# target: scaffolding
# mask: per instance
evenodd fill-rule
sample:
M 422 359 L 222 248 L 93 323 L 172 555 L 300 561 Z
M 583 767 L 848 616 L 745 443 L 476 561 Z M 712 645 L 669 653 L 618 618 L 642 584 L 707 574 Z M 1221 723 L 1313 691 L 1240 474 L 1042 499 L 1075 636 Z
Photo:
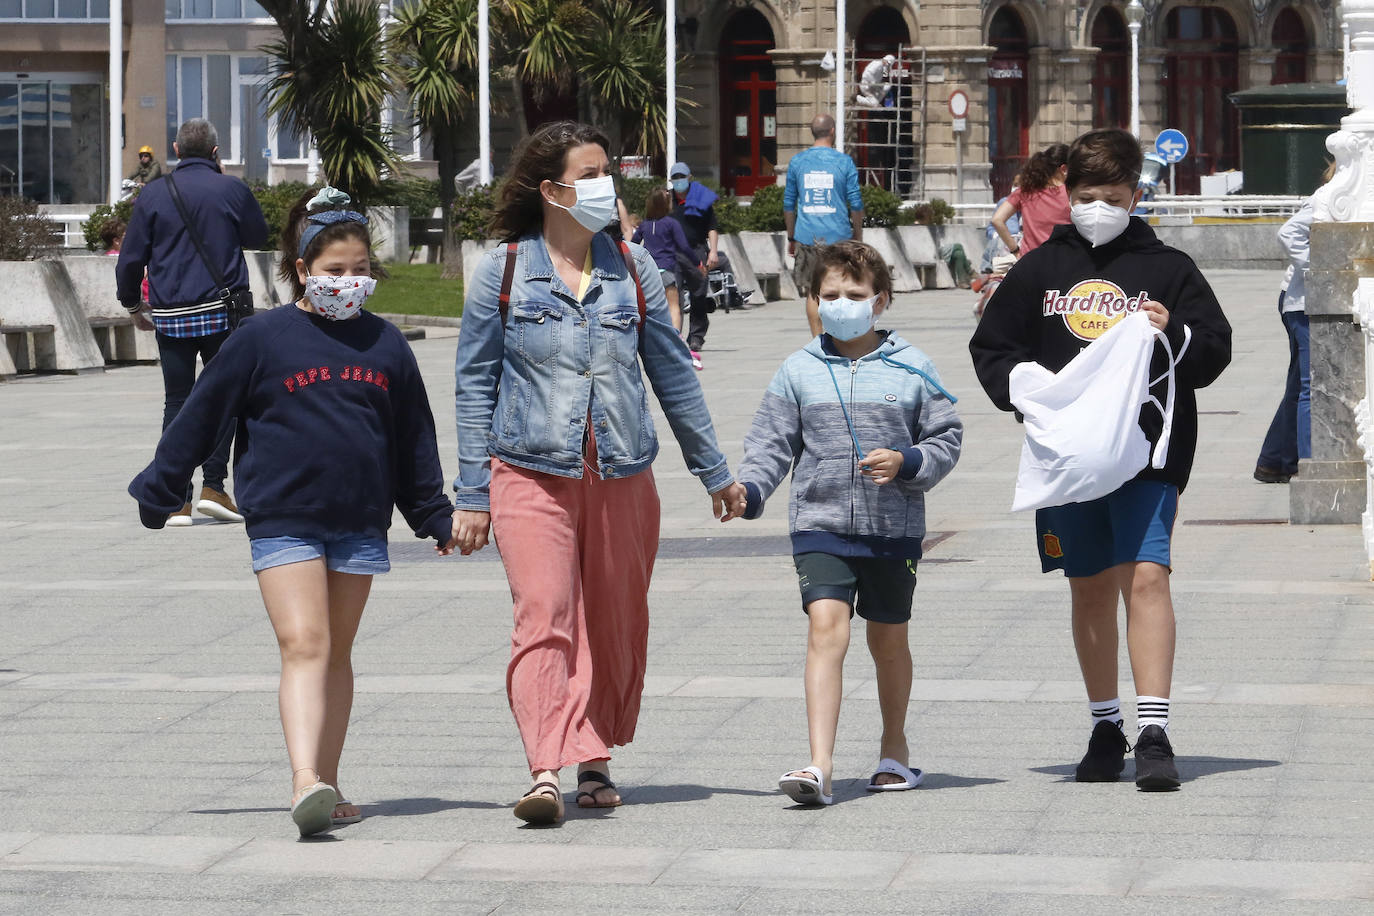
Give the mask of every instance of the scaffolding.
M 908 199 L 924 199 L 925 179 L 923 165 L 927 126 L 927 107 L 926 52 L 922 47 L 900 45 L 891 53 L 895 61 L 877 84 L 856 78 L 847 111 L 851 114 L 845 126 L 845 146 L 856 162 L 861 184 L 874 184 Z M 882 57 L 859 57 L 852 42 L 848 52 L 856 73 L 861 74 Z

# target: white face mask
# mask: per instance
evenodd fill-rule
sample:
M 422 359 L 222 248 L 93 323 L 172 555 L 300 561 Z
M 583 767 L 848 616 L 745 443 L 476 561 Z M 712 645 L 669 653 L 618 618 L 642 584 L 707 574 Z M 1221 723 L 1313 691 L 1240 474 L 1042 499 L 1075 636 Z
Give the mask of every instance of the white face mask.
M 314 312 L 329 320 L 345 320 L 357 317 L 367 299 L 375 289 L 376 279 L 369 276 L 313 276 L 307 276 L 305 295 L 306 301 Z
M 593 232 L 601 231 L 617 214 L 616 195 L 613 176 L 607 175 L 598 178 L 578 179 L 571 185 L 557 181 L 552 182 L 563 187 L 573 187 L 577 193 L 577 200 L 573 206 L 567 207 L 550 200 L 554 205 L 566 210 L 585 228 Z
M 878 298 L 876 294 L 868 299 L 857 301 L 844 298 L 829 300 L 821 300 L 818 305 L 819 315 L 825 332 L 836 340 L 845 341 L 856 339 L 872 329 L 876 321 L 873 310 Z
M 1114 206 L 1104 201 L 1098 200 L 1085 204 L 1076 204 L 1071 207 L 1071 221 L 1076 229 L 1094 248 L 1109 243 L 1125 231 L 1130 221 L 1130 214 L 1128 210 Z

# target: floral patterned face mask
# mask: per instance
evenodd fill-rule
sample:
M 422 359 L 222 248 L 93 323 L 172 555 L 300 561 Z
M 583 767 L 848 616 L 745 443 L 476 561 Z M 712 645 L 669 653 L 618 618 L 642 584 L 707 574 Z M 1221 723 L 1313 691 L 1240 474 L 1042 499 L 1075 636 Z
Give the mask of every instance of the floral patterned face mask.
M 369 276 L 312 276 L 307 276 L 305 295 L 308 304 L 314 312 L 329 320 L 345 320 L 357 317 L 367 299 L 375 289 L 376 279 Z

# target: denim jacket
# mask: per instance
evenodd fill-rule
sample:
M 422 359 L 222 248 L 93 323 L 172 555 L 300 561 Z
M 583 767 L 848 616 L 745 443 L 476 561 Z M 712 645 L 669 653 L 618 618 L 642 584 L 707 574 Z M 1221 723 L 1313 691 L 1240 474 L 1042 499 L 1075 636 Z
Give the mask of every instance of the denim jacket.
M 630 245 L 647 304 L 641 375 L 639 318 L 636 290 L 616 242 L 598 232 L 592 241 L 593 275 L 582 303 L 555 271 L 541 235 L 528 235 L 519 241 L 506 325 L 502 330 L 498 300 L 507 253 L 505 244 L 485 253 L 469 281 L 456 358 L 456 409 L 459 473 L 454 485 L 458 509 L 489 511 L 490 458 L 561 477 L 581 478 L 583 467 L 587 417 L 594 426 L 599 475 L 604 478 L 628 477 L 649 468 L 659 450 L 643 378 L 645 373 L 680 445 L 688 468 L 712 493 L 734 482 L 720 450 L 688 349 L 672 326 L 659 270 L 643 247 Z

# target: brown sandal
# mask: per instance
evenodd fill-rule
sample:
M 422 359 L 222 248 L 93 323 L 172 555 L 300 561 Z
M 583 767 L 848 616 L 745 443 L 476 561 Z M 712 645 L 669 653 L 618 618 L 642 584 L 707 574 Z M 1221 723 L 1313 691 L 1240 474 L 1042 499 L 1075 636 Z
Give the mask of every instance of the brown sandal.
M 554 824 L 560 819 L 559 800 L 559 785 L 546 781 L 536 783 L 517 803 L 513 809 L 516 817 L 532 825 L 543 826 Z
M 587 770 L 579 773 L 577 777 L 579 786 L 585 783 L 594 783 L 598 784 L 596 788 L 590 791 L 579 791 L 575 800 L 580 808 L 613 808 L 622 805 L 621 800 L 606 804 L 598 803 L 596 799 L 596 793 L 605 789 L 615 789 L 616 787 L 607 774 L 592 770 Z M 590 800 L 584 804 L 584 798 Z

